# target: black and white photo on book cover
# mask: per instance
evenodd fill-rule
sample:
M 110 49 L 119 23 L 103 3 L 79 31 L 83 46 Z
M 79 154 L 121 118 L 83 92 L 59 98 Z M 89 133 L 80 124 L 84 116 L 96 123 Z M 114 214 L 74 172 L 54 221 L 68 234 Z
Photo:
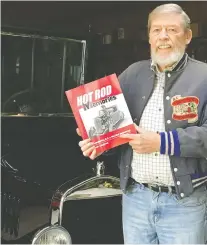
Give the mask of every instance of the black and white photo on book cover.
M 95 137 L 97 137 L 112 131 L 126 126 L 132 123 L 131 115 L 130 114 L 124 98 L 123 94 L 121 94 L 116 96 L 116 100 L 113 100 L 106 103 L 104 103 L 86 110 L 85 110 L 83 106 L 79 111 L 81 117 L 84 122 L 87 133 L 90 138 Z

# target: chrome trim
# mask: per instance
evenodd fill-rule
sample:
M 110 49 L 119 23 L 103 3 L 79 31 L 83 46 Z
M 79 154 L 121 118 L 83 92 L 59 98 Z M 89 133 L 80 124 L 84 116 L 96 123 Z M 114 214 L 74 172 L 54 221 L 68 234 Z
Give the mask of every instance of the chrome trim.
M 29 38 L 33 38 L 51 40 L 55 40 L 70 41 L 81 43 L 83 42 L 83 40 L 79 40 L 68 38 L 59 37 L 49 36 L 44 36 L 33 34 L 18 33 L 3 31 L 1 31 L 1 35 L 10 36 L 22 37 Z
M 34 69 L 35 54 L 35 47 L 36 39 L 33 39 L 32 42 L 32 49 L 31 64 L 31 89 L 35 88 L 34 87 L 34 75 L 35 69 L 34 71 L 35 67 Z
M 64 97 L 65 93 L 64 95 L 65 85 L 65 73 L 66 67 L 67 51 L 67 43 L 65 40 L 63 48 L 63 55 L 62 68 L 61 83 L 61 90 L 60 99 L 61 97 L 60 102 L 61 104 L 60 107 L 62 111 L 64 104 Z
M 72 241 L 71 237 L 69 233 L 64 227 L 58 225 L 54 226 L 56 225 L 52 226 L 48 226 L 38 231 L 34 236 L 32 240 L 32 244 L 31 242 L 32 245 L 35 244 L 36 240 L 44 233 L 45 233 L 50 230 L 54 229 L 58 229 L 62 230 L 62 231 L 67 233 L 69 237 L 70 240 Z
M 91 182 L 98 180 L 111 180 L 115 181 L 120 182 L 120 179 L 116 177 L 106 175 L 103 175 L 99 176 L 95 176 L 87 179 L 71 187 L 71 185 L 68 189 L 68 185 L 71 184 L 71 181 L 69 181 L 64 184 L 58 189 L 53 197 L 52 202 L 60 202 L 58 207 L 52 207 L 51 205 L 51 223 L 52 225 L 57 224 L 61 225 L 62 223 L 63 205 L 66 200 L 67 202 L 67 197 L 73 192 L 82 186 L 83 186 Z M 120 194 L 121 196 L 121 191 Z
M 84 84 L 85 74 L 85 64 L 86 48 L 86 42 L 87 41 L 83 40 L 81 42 L 83 46 L 82 49 L 81 65 L 80 80 L 78 85 L 82 85 Z
M 62 223 L 62 218 L 63 208 L 63 204 L 67 196 L 68 195 L 74 191 L 76 189 L 94 180 L 109 179 L 115 179 L 113 180 L 117 179 L 119 182 L 119 179 L 111 176 L 97 176 L 95 177 L 94 177 L 79 184 L 67 190 L 63 195 L 60 202 L 60 211 L 59 215 L 60 214 L 59 220 L 60 224 L 59 222 L 60 226 Z
M 71 200 L 78 200 L 91 199 L 106 198 L 117 196 L 119 196 L 123 193 L 122 192 L 120 189 L 110 188 L 102 187 L 104 188 L 97 187 L 99 188 L 91 188 L 84 190 L 76 191 L 71 194 L 68 196 L 66 198 L 64 202 Z
M 97 161 L 96 171 L 96 175 L 99 176 L 104 175 L 105 166 L 103 161 Z

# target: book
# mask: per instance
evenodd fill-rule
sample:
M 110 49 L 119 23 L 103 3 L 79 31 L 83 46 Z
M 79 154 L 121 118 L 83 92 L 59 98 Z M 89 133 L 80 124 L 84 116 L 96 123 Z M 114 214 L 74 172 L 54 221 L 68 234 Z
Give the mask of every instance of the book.
M 122 138 L 118 137 L 122 134 L 129 133 L 135 134 L 136 130 L 123 94 L 116 74 L 112 74 L 96 80 L 72 89 L 65 91 L 68 100 L 75 118 L 76 122 L 81 133 L 82 138 L 85 139 L 90 138 L 94 144 L 96 148 L 97 153 L 101 153 L 105 151 L 118 146 L 129 142 L 129 139 Z

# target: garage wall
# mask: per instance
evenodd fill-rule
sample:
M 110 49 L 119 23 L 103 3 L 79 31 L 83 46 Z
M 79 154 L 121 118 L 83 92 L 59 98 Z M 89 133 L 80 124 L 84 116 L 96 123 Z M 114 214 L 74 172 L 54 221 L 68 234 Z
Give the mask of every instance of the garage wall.
M 25 1 L 20 2 L 4 1 L 1 3 L 2 7 L 2 26 L 13 26 L 37 29 L 67 33 L 73 33 L 81 35 L 87 34 L 89 24 L 91 24 L 96 32 L 104 33 L 113 31 L 114 28 L 120 27 L 124 27 L 128 33 L 129 37 L 133 38 L 137 36 L 138 29 L 146 27 L 148 13 L 156 6 L 164 3 L 164 1 L 160 2 L 156 1 L 138 2 L 107 2 L 109 1 L 101 2 L 82 2 L 62 1 L 64 2 L 40 1 L 33 2 Z M 193 22 L 207 22 L 207 2 L 203 1 L 184 1 L 186 2 L 177 1 L 187 12 Z
M 121 73 L 127 66 L 133 62 L 144 59 L 148 59 L 150 55 L 146 29 L 148 15 L 151 10 L 167 1 L 151 1 L 113 2 L 109 1 L 101 2 L 75 2 L 67 1 L 59 2 L 45 1 L 28 2 L 24 1 L 20 2 L 3 1 L 2 4 L 2 26 L 11 26 L 25 29 L 41 30 L 44 34 L 69 37 L 74 37 L 82 39 L 87 39 L 92 36 L 92 42 L 90 52 L 90 63 L 87 76 L 88 81 L 113 73 Z M 177 1 L 186 11 L 190 17 L 192 22 L 199 24 L 199 35 L 207 37 L 207 2 L 203 1 Z M 192 56 L 193 51 L 197 58 L 203 61 L 207 60 L 207 56 L 206 41 L 201 43 L 199 41 L 191 45 L 188 53 Z M 116 42 L 117 32 L 117 28 L 123 28 L 125 37 L 123 41 Z M 112 36 L 111 45 L 103 45 L 103 37 L 108 34 Z

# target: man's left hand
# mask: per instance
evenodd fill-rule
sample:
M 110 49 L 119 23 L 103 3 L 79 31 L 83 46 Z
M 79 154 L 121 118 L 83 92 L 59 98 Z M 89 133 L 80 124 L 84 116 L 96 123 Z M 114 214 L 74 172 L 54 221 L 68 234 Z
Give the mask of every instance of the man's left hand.
M 126 138 L 130 139 L 129 144 L 135 152 L 140 154 L 147 153 L 159 152 L 160 150 L 161 139 L 159 134 L 155 132 L 149 131 L 147 131 L 139 127 L 135 124 L 135 127 L 138 133 L 139 134 L 124 134 L 120 135 L 120 138 Z

